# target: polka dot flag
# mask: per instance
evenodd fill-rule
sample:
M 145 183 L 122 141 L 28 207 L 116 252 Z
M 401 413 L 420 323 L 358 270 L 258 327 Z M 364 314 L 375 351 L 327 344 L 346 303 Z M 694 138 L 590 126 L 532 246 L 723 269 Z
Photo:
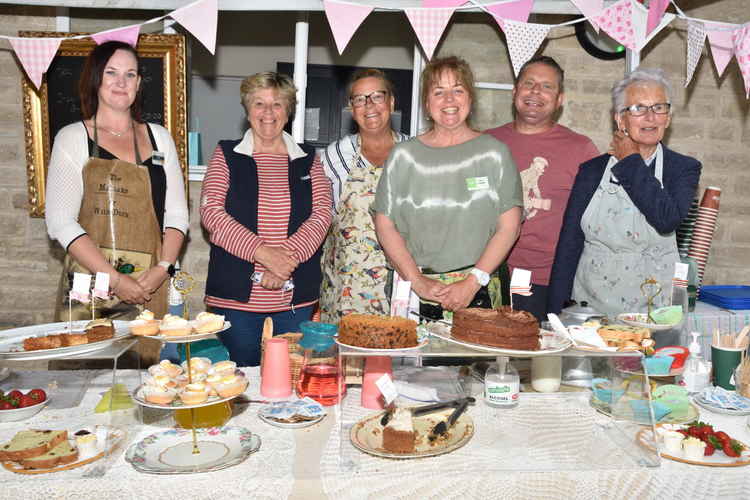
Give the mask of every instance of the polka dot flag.
M 506 38 L 511 60 L 516 76 L 523 64 L 532 58 L 549 32 L 550 26 L 538 24 L 518 22 L 507 19 L 505 19 L 503 28 Z

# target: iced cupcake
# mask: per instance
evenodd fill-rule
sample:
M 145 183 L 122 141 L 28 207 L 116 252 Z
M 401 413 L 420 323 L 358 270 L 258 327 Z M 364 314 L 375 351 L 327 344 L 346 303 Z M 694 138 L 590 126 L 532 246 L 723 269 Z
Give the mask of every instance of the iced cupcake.
M 188 321 L 181 317 L 169 314 L 167 314 L 162 319 L 160 327 L 160 333 L 165 336 L 184 336 L 189 335 L 192 331 L 192 327 Z
M 248 381 L 245 377 L 236 375 L 229 375 L 222 378 L 214 387 L 219 395 L 223 398 L 232 397 L 240 394 L 244 392 L 248 385 Z
M 193 372 L 199 372 L 208 373 L 212 363 L 210 359 L 205 357 L 193 357 L 190 361 L 190 367 Z M 183 370 L 187 371 L 187 360 L 182 362 L 181 366 Z
M 196 332 L 201 334 L 206 333 L 213 333 L 221 330 L 224 326 L 224 316 L 215 314 L 208 312 L 201 312 L 196 317 L 193 323 L 194 328 Z
M 151 375 L 144 377 L 144 385 L 148 386 L 164 388 L 175 388 L 177 385 L 175 381 L 167 375 L 163 374 L 158 374 L 156 375 Z
M 143 387 L 143 392 L 145 400 L 151 403 L 162 405 L 170 405 L 175 399 L 177 395 L 177 391 L 175 389 L 163 387 L 147 385 Z
M 209 371 L 209 374 L 218 374 L 223 376 L 234 375 L 236 368 L 236 363 L 232 361 L 227 360 L 225 361 L 221 361 L 213 365 Z
M 133 335 L 142 336 L 150 336 L 155 335 L 159 332 L 160 326 L 159 321 L 155 319 L 153 312 L 146 309 L 137 316 L 135 320 L 131 321 L 129 325 L 130 330 Z
M 166 375 L 172 378 L 179 376 L 184 370 L 178 365 L 172 363 L 168 360 L 162 360 L 159 364 L 153 365 L 148 369 L 149 374 L 153 375 L 157 375 L 161 374 Z
M 188 377 L 187 373 L 184 373 L 175 378 L 174 380 L 178 388 L 183 388 L 190 383 L 202 383 L 206 381 L 208 375 L 206 373 L 193 371 L 191 374 L 191 381 Z
M 217 396 L 218 394 L 215 388 L 217 384 L 219 384 L 224 377 L 223 375 L 215 373 L 208 375 L 205 381 L 209 388 L 210 396 Z
M 180 398 L 184 404 L 189 405 L 199 404 L 204 402 L 208 399 L 209 393 L 204 383 L 193 383 L 186 385 L 180 394 Z

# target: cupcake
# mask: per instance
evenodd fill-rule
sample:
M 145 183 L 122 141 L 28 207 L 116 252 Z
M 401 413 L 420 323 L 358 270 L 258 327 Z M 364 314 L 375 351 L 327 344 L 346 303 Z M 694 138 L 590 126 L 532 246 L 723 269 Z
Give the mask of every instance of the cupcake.
M 171 388 L 147 385 L 143 387 L 143 392 L 145 400 L 148 402 L 161 405 L 169 405 L 173 402 L 177 395 L 177 391 Z
M 224 376 L 220 374 L 215 373 L 208 375 L 205 381 L 209 388 L 210 396 L 217 396 L 218 394 L 215 388 L 216 385 L 220 383 Z
M 235 372 L 237 366 L 235 362 L 226 360 L 228 361 L 221 361 L 213 365 L 209 371 L 210 374 L 218 374 L 224 376 L 233 375 Z
M 184 371 L 181 367 L 172 363 L 168 360 L 162 360 L 159 364 L 153 365 L 148 369 L 149 374 L 154 375 L 163 374 L 168 376 L 174 378 L 180 375 Z
M 215 314 L 208 312 L 201 312 L 196 317 L 194 321 L 194 328 L 197 333 L 213 333 L 221 330 L 224 326 L 224 316 Z
M 210 359 L 205 357 L 193 357 L 190 361 L 190 365 L 192 373 L 199 372 L 208 373 L 212 363 Z M 183 370 L 187 371 L 187 360 L 180 364 Z
M 163 388 L 173 388 L 177 385 L 175 381 L 166 374 L 157 374 L 144 377 L 144 385 L 149 386 Z
M 129 327 L 132 334 L 139 336 L 149 336 L 156 335 L 159 331 L 159 322 L 154 317 L 153 311 L 145 310 L 136 317 L 136 319 L 130 322 Z
M 189 379 L 187 373 L 184 373 L 175 378 L 174 380 L 178 388 L 183 388 L 190 383 L 202 383 L 206 381 L 208 375 L 206 373 L 193 371 L 191 374 L 191 379 Z
M 248 385 L 248 381 L 245 377 L 236 375 L 230 375 L 224 377 L 214 386 L 218 394 L 223 398 L 232 397 L 240 394 L 244 392 Z
M 165 336 L 183 336 L 188 335 L 192 332 L 192 328 L 189 322 L 185 319 L 181 317 L 169 314 L 167 314 L 162 319 L 160 327 L 160 333 Z
M 184 404 L 189 405 L 199 404 L 204 402 L 208 399 L 209 393 L 204 383 L 193 383 L 186 385 L 180 394 L 180 398 Z

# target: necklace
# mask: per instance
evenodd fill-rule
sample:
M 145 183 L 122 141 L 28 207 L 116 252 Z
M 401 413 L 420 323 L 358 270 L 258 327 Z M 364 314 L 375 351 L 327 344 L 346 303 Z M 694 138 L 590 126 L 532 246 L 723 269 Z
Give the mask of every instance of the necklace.
M 113 135 L 117 137 L 121 137 L 127 133 L 129 129 L 127 129 L 121 132 L 117 132 L 113 130 L 104 127 L 98 124 L 97 128 L 98 128 Z

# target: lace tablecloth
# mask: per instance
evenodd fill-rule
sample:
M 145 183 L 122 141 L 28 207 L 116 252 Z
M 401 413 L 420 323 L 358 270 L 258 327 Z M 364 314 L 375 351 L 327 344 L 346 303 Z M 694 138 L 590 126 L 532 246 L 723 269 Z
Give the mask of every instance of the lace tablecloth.
M 130 445 L 153 433 L 167 430 L 173 421 L 167 412 L 156 411 L 167 417 L 148 425 L 135 425 L 125 429 L 129 434 L 127 444 L 120 449 L 109 463 L 96 463 L 73 470 L 36 476 L 19 475 L 0 468 L 1 498 L 69 498 L 78 500 L 82 498 L 110 499 L 143 498 L 188 498 L 192 500 L 207 498 L 287 498 L 290 494 L 294 483 L 293 470 L 295 451 L 294 434 L 288 430 L 276 428 L 263 423 L 257 416 L 257 404 L 251 404 L 243 411 L 235 414 L 228 425 L 245 427 L 260 436 L 262 444 L 258 452 L 251 455 L 241 464 L 220 471 L 185 475 L 155 475 L 139 473 L 124 459 L 124 451 Z M 0 443 L 9 440 L 17 431 L 31 428 L 78 429 L 86 424 L 107 423 L 106 413 L 93 418 L 93 409 L 112 382 L 112 372 L 95 372 L 80 406 L 70 409 L 46 409 L 31 419 L 23 422 L 0 424 Z M 251 384 L 246 394 L 252 399 L 259 399 L 259 368 L 244 368 Z M 118 382 L 125 382 L 129 387 L 138 380 L 136 372 L 122 370 L 118 375 Z M 107 470 L 102 477 L 86 477 L 101 473 L 92 469 L 103 464 Z M 66 376 L 66 372 L 55 372 L 61 377 Z M 67 372 L 71 377 L 78 372 Z
M 748 467 L 724 468 L 693 466 L 662 459 L 660 467 L 641 467 L 637 463 L 645 458 L 633 444 L 638 425 L 620 432 L 607 427 L 609 420 L 588 407 L 588 395 L 565 394 L 549 395 L 525 395 L 518 407 L 511 410 L 493 409 L 480 402 L 468 411 L 475 424 L 475 434 L 469 443 L 452 453 L 440 456 L 408 460 L 394 460 L 365 455 L 351 446 L 348 435 L 349 424 L 373 412 L 358 407 L 359 392 L 355 389 L 350 391 L 342 412 L 343 432 L 334 424 L 321 460 L 321 479 L 325 493 L 330 498 L 352 499 L 369 498 L 564 498 L 589 499 L 612 498 L 750 498 L 750 477 Z M 745 424 L 746 417 L 731 417 L 704 413 L 701 417 L 749 444 L 750 434 Z

